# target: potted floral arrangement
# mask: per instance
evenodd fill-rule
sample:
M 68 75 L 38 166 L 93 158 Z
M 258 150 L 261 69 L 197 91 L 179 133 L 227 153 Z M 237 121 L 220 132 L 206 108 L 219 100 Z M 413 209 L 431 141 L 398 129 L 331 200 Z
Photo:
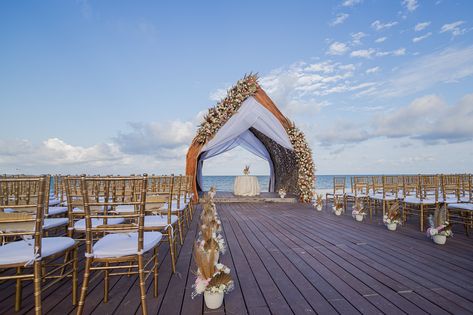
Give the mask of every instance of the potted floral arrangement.
M 216 194 L 217 190 L 215 186 L 212 186 L 208 192 L 208 196 L 209 196 L 211 200 L 213 200 Z
M 335 214 L 335 215 L 340 216 L 343 212 L 344 211 L 343 206 L 343 200 L 340 198 L 336 196 L 335 195 L 333 204 L 332 209 Z
M 200 238 L 197 243 L 198 248 L 204 252 L 209 254 L 212 252 L 214 252 L 213 256 L 215 260 L 215 263 L 217 263 L 219 258 L 219 254 L 224 254 L 226 250 L 226 246 L 225 241 L 222 235 L 218 234 L 208 225 L 202 225 L 201 227 Z
M 398 224 L 400 224 L 400 217 L 399 204 L 400 203 L 396 202 L 388 209 L 388 213 L 383 216 L 383 222 L 386 226 L 388 230 L 395 231 L 397 227 Z
M 287 193 L 285 188 L 281 188 L 281 190 L 280 188 L 278 192 L 280 197 L 280 198 L 284 199 Z
M 323 207 L 323 196 L 321 193 L 320 195 L 315 193 L 314 194 L 316 198 L 314 204 L 315 209 L 318 211 L 322 211 Z
M 247 164 L 243 170 L 243 174 L 245 175 L 249 175 L 250 173 L 250 166 L 248 165 Z
M 360 203 L 355 203 L 352 210 L 352 215 L 356 220 L 357 221 L 361 222 L 366 214 L 366 210 L 365 210 L 363 205 L 360 201 Z
M 442 245 L 446 243 L 447 237 L 451 237 L 453 234 L 451 230 L 452 225 L 447 221 L 447 216 L 446 203 L 442 207 L 435 209 L 434 216 L 430 215 L 429 218 L 429 223 L 430 227 L 426 231 L 428 237 L 431 237 L 436 244 Z
M 191 297 L 193 298 L 200 294 L 204 293 L 204 299 L 206 306 L 210 309 L 218 309 L 223 303 L 224 294 L 230 292 L 233 288 L 234 284 L 231 276 L 230 275 L 230 269 L 222 264 L 215 264 L 213 256 L 215 252 L 211 251 L 209 256 L 200 249 L 196 247 L 195 252 L 195 259 L 197 267 L 197 271 L 196 273 L 197 277 L 193 286 L 194 290 Z

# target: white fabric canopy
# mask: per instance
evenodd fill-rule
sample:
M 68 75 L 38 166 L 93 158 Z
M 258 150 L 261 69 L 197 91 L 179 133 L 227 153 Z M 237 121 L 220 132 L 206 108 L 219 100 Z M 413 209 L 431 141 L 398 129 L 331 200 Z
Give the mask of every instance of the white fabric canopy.
M 240 146 L 252 153 L 268 161 L 270 168 L 270 191 L 274 191 L 274 167 L 269 153 L 263 144 L 249 129 L 254 128 L 261 132 L 285 148 L 292 150 L 292 146 L 290 141 L 284 128 L 272 113 L 256 101 L 253 97 L 248 97 L 242 104 L 239 110 L 222 126 L 213 139 L 208 142 L 201 151 L 197 167 L 197 181 L 200 187 L 202 187 L 202 173 L 203 161 L 210 158 L 228 151 Z

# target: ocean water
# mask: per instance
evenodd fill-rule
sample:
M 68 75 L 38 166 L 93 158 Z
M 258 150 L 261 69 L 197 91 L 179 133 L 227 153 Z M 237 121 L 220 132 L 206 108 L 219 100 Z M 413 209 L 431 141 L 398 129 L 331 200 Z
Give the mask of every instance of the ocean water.
M 215 186 L 218 191 L 233 191 L 233 184 L 236 176 L 203 176 L 203 190 L 208 191 L 211 186 Z M 334 175 L 317 175 L 316 178 L 316 186 L 317 190 L 323 189 L 324 190 L 333 188 L 333 179 Z M 269 176 L 257 176 L 259 181 L 262 192 L 267 192 L 269 185 Z M 350 181 L 353 176 L 349 175 L 345 175 L 346 179 L 346 187 L 349 189 Z M 345 176 L 343 175 L 335 175 L 338 176 Z

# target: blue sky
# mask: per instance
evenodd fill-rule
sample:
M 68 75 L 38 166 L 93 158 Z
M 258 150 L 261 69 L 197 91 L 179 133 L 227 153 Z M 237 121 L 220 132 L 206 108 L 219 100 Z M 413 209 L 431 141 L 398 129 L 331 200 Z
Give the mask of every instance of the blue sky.
M 431 172 L 472 172 L 473 148 L 473 8 L 472 1 L 404 1 L 349 0 L 329 1 L 167 1 L 58 1 L 1 1 L 0 6 L 0 169 L 2 173 L 134 173 L 141 172 L 156 173 L 183 172 L 185 154 L 203 112 L 224 95 L 224 91 L 247 72 L 258 72 L 263 87 L 284 112 L 304 130 L 312 146 L 319 174 L 406 173 Z M 264 162 L 241 150 L 234 150 L 207 163 L 205 174 L 239 174 L 244 164 L 251 164 L 254 173 L 268 173 Z

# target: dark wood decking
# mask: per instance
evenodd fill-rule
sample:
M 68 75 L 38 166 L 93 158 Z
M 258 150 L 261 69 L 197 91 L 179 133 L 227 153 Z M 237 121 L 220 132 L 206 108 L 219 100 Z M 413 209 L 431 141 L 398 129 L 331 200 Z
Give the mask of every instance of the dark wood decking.
M 220 314 L 336 314 L 375 313 L 398 314 L 402 313 L 417 314 L 473 314 L 473 240 L 459 234 L 448 240 L 445 246 L 435 245 L 417 230 L 417 225 L 413 224 L 399 228 L 397 232 L 390 232 L 379 222 L 356 222 L 348 215 L 337 217 L 328 212 L 318 213 L 308 206 L 297 204 L 233 204 L 217 204 L 228 248 L 220 260 L 230 267 L 235 281 L 235 290 L 226 296 L 223 309 L 213 311 L 205 310 L 202 296 L 192 300 L 190 296 L 194 279 L 192 256 L 192 248 L 197 230 L 197 213 L 186 236 L 184 245 L 180 247 L 176 275 L 171 275 L 167 245 L 162 245 L 158 298 L 152 298 L 152 285 L 148 287 L 148 306 L 150 314 L 199 314 L 203 313 Z M 109 303 L 103 304 L 103 285 L 100 278 L 91 284 L 86 306 L 86 314 L 140 314 L 138 289 L 136 277 L 112 278 Z M 70 301 L 70 282 L 63 282 L 43 293 L 43 309 L 46 314 L 66 314 L 74 311 Z M 0 284 L 0 314 L 13 314 L 14 282 Z M 33 305 L 32 287 L 29 283 L 24 289 L 24 307 L 21 313 L 31 313 Z

